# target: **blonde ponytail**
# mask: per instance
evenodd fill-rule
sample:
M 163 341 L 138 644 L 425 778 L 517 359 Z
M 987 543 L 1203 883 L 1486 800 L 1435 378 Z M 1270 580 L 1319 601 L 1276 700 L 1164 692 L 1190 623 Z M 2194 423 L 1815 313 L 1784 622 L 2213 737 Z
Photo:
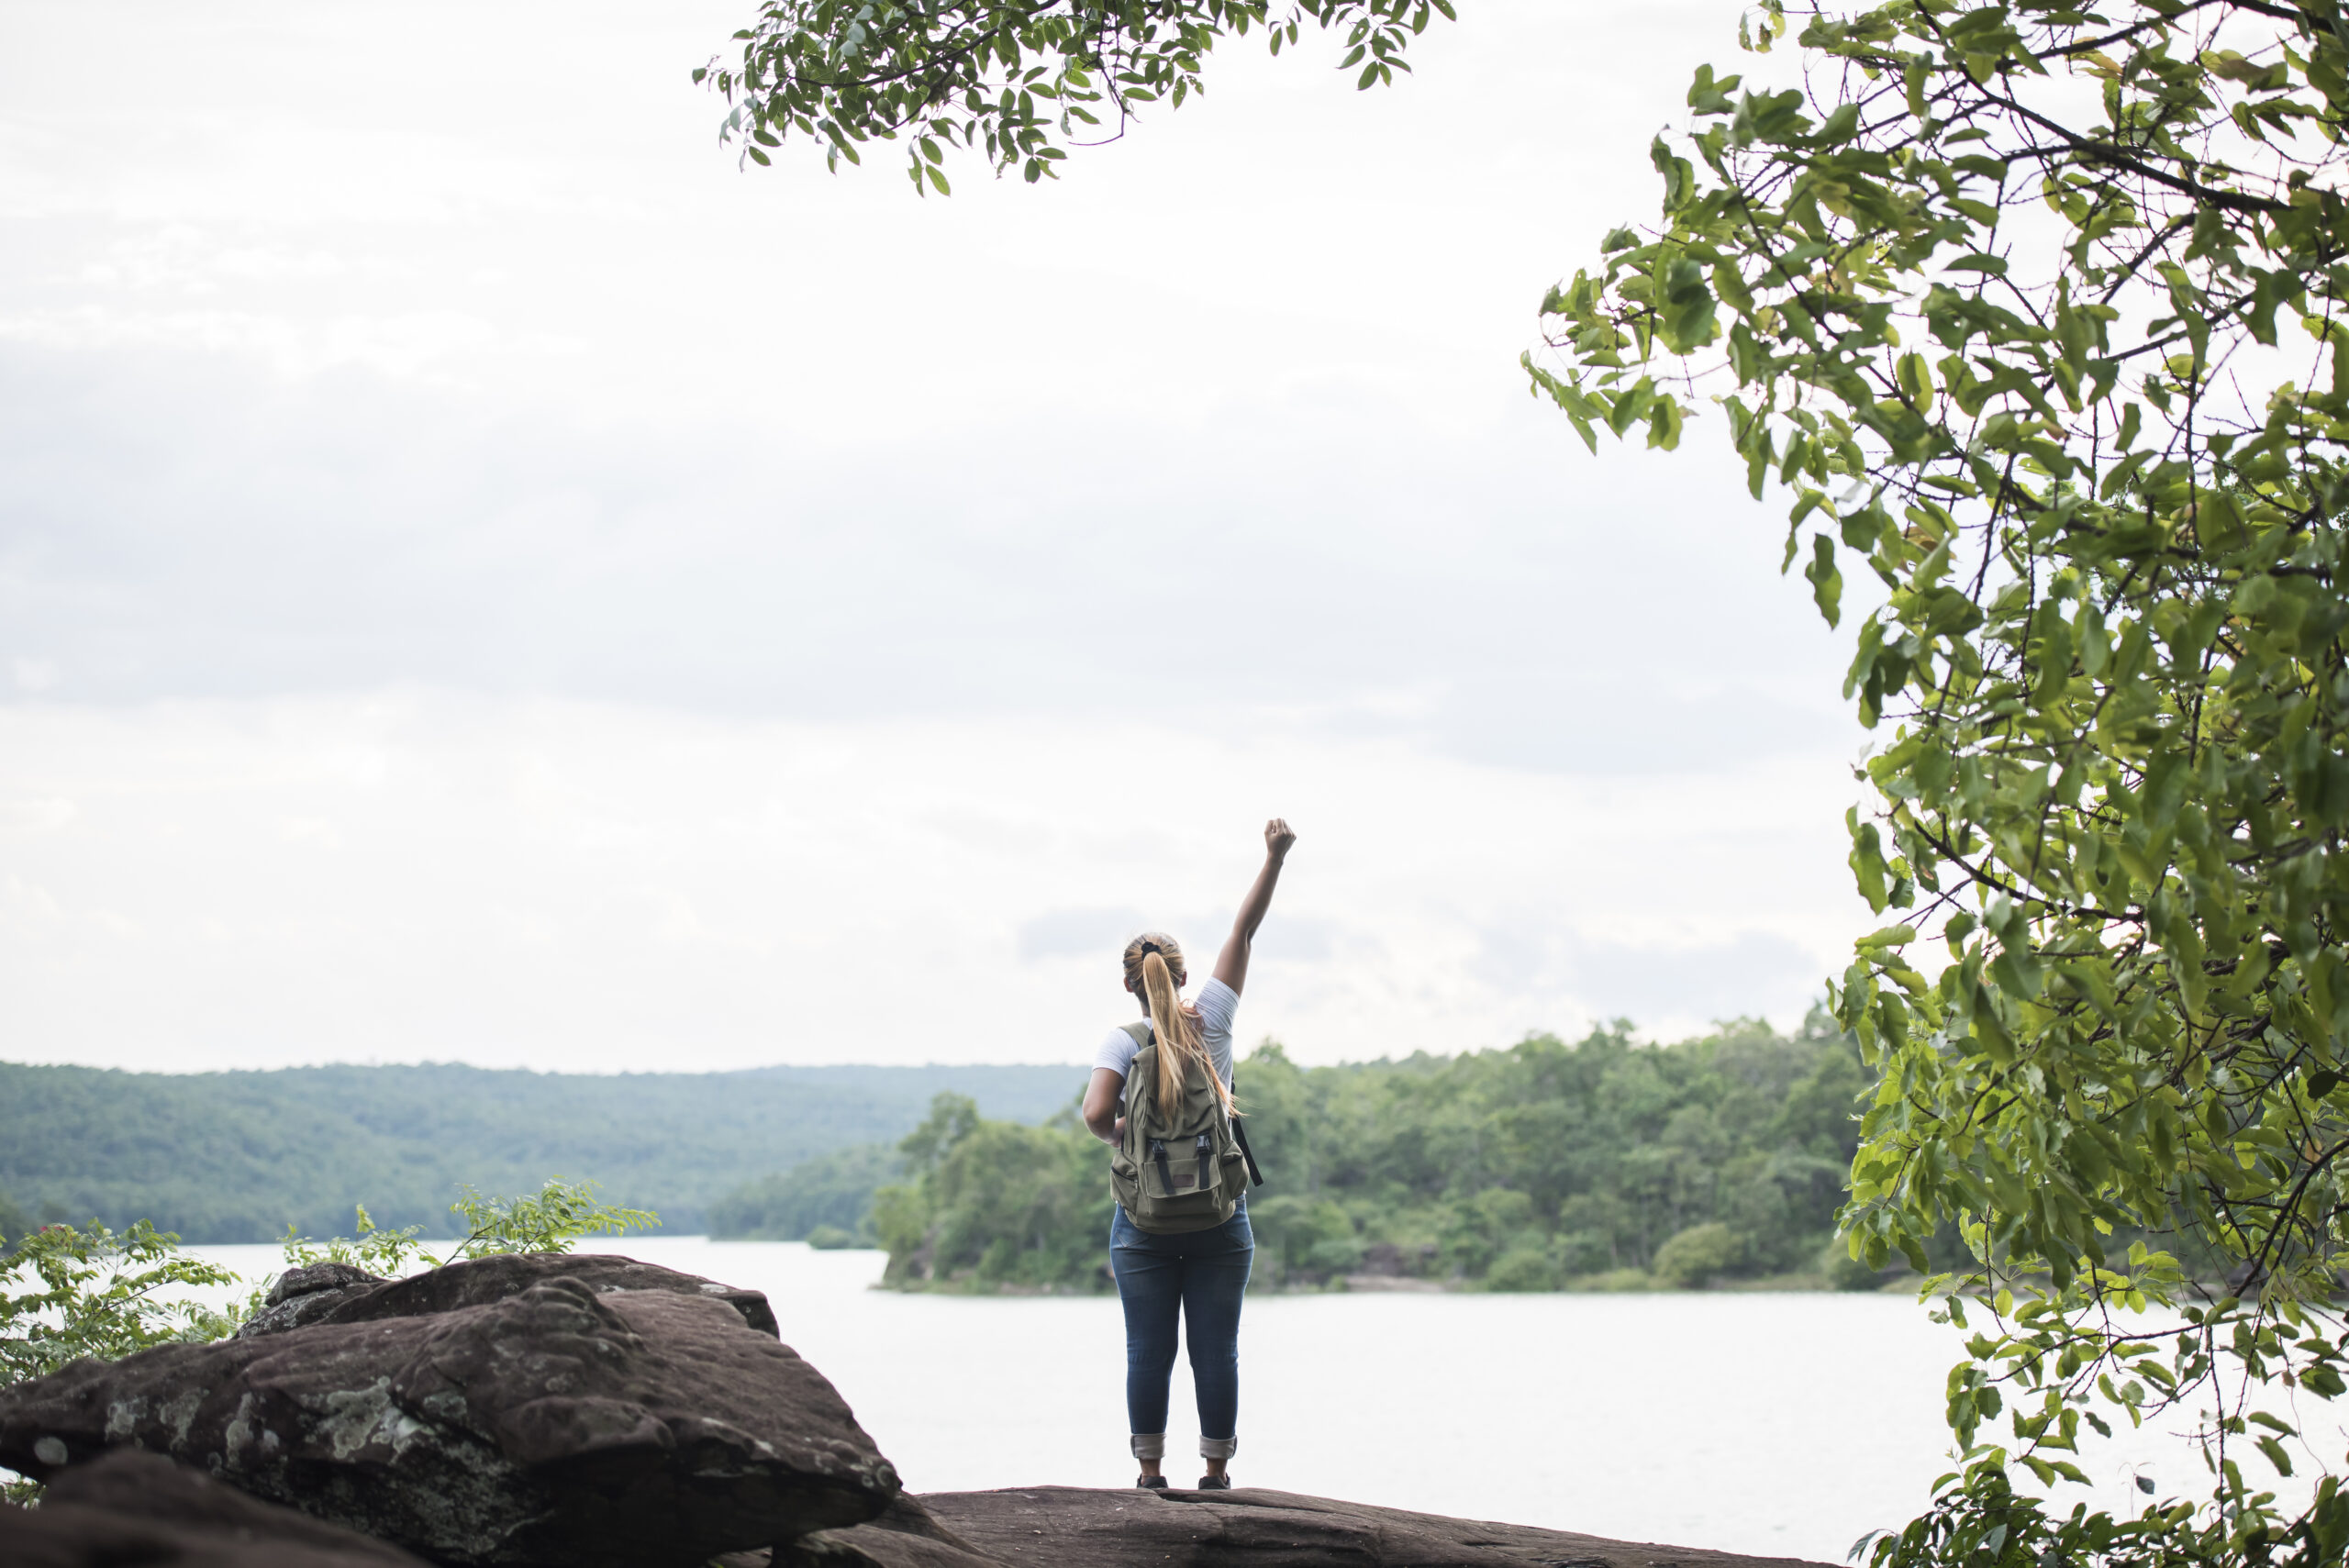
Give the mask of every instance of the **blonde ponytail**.
M 1156 1046 L 1156 1091 L 1161 1105 L 1178 1103 L 1189 1069 L 1194 1064 L 1203 1073 L 1229 1116 L 1237 1111 L 1232 1097 L 1215 1071 L 1194 1016 L 1182 1006 L 1179 989 L 1185 979 L 1180 947 L 1164 933 L 1150 932 L 1134 939 L 1126 948 L 1123 965 L 1129 987 L 1139 991 L 1147 1006 Z
M 1187 1062 L 1197 1051 L 1195 1030 L 1183 1012 L 1175 984 L 1163 957 L 1155 951 L 1143 956 L 1142 978 L 1156 1050 L 1157 1095 L 1160 1105 L 1171 1106 L 1180 1103 Z

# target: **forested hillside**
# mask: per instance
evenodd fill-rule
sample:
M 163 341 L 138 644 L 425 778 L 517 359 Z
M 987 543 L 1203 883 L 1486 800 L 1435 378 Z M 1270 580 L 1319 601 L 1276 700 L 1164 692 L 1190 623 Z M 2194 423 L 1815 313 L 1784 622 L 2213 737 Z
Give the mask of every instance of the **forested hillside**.
M 354 1204 L 365 1203 L 377 1222 L 449 1235 L 448 1206 L 462 1182 L 492 1193 L 533 1190 L 551 1175 L 598 1180 L 611 1201 L 658 1210 L 673 1233 L 701 1229 L 710 1200 L 757 1173 L 786 1170 L 818 1153 L 903 1137 L 941 1091 L 970 1095 L 992 1116 L 1032 1122 L 1072 1100 L 1085 1078 L 1082 1067 L 783 1067 L 724 1073 L 551 1074 L 448 1065 L 347 1066 L 176 1075 L 0 1063 L 0 1198 L 35 1219 L 103 1219 L 117 1227 L 141 1217 L 192 1241 L 266 1241 L 292 1225 L 309 1234 L 349 1233 Z
M 1596 1030 L 1576 1044 L 1540 1035 L 1501 1051 L 1303 1069 L 1269 1042 L 1240 1064 L 1236 1087 L 1269 1182 L 1250 1198 L 1262 1282 L 1307 1284 L 1362 1272 L 1533 1290 L 1566 1285 L 1698 1284 L 1714 1279 L 1822 1273 L 1855 1137 L 1859 1096 L 1871 1082 L 1852 1042 L 1817 1014 L 1791 1038 L 1753 1022 L 1668 1046 L 1636 1045 L 1620 1027 Z M 889 1278 L 904 1284 L 1092 1288 L 1101 1284 L 1108 1209 L 1105 1151 L 1065 1113 L 1042 1126 L 1013 1126 L 949 1096 L 900 1148 L 845 1154 L 748 1187 L 720 1203 L 713 1230 L 791 1237 L 821 1223 L 854 1229 L 890 1250 Z M 852 1188 L 887 1180 L 894 1155 L 905 1176 L 861 1206 Z

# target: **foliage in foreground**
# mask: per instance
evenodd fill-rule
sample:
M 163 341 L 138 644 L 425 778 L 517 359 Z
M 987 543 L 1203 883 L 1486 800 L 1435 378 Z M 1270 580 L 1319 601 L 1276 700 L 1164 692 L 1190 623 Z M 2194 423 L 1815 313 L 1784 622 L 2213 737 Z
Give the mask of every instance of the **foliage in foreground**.
M 450 1207 L 465 1229 L 456 1247 L 438 1253 L 422 1241 L 420 1225 L 390 1229 L 377 1226 L 363 1204 L 355 1209 L 355 1237 L 316 1240 L 288 1232 L 282 1244 L 288 1269 L 325 1262 L 346 1262 L 385 1276 L 396 1276 L 417 1267 L 435 1268 L 471 1258 L 516 1252 L 566 1251 L 590 1235 L 619 1235 L 659 1227 L 660 1218 L 651 1211 L 601 1203 L 595 1181 L 570 1182 L 555 1175 L 537 1192 L 514 1197 L 486 1197 L 466 1184 Z M 256 1300 L 267 1293 L 267 1280 L 255 1292 Z
M 1408 45 L 1437 15 L 1454 16 L 1450 0 L 1297 0 L 1277 8 L 1267 0 L 1052 0 L 1010 7 L 977 0 L 764 0 L 752 25 L 735 34 L 740 58 L 694 71 L 732 106 L 720 133 L 759 165 L 795 135 L 822 145 L 829 163 L 861 162 L 860 146 L 876 139 L 904 142 L 916 191 L 951 191 L 943 167 L 950 148 L 978 149 L 998 174 L 1017 169 L 1029 183 L 1054 175 L 1069 147 L 1113 139 L 1141 107 L 1164 99 L 1172 108 L 1203 89 L 1199 72 L 1218 40 L 1261 29 L 1274 53 L 1297 42 L 1306 25 L 1345 35 L 1341 70 L 1359 70 L 1358 87 L 1392 82 Z
M 0 1260 L 0 1387 L 50 1373 L 82 1357 L 113 1360 L 164 1343 L 216 1339 L 234 1330 L 238 1318 L 184 1299 L 186 1288 L 234 1284 L 238 1277 L 224 1268 L 180 1254 L 177 1237 L 139 1220 L 120 1234 L 95 1222 L 86 1230 L 65 1225 L 46 1226 L 17 1238 L 14 1249 Z M 39 1493 L 36 1484 L 0 1473 L 0 1500 L 24 1504 Z
M 1833 1001 L 1884 1076 L 1852 1174 L 1851 1246 L 1869 1262 L 1909 1253 L 1954 1219 L 1971 1254 L 1932 1288 L 1987 1293 L 1947 1405 L 1964 1460 L 1929 1516 L 1876 1547 L 1877 1563 L 2341 1560 L 2349 1510 L 2328 1473 L 2308 1509 L 2280 1506 L 2268 1476 L 2338 1462 L 2299 1439 L 2295 1396 L 2338 1396 L 2349 1336 L 2334 1303 L 2349 1198 L 2349 976 L 2340 924 L 2349 895 L 2343 510 L 2349 506 L 2349 223 L 2341 129 L 2349 102 L 2349 22 L 2337 4 L 1901 1 L 1802 19 L 1800 69 L 1765 84 L 1700 70 L 1687 99 L 1700 129 L 1653 149 L 1665 190 L 1660 227 L 1608 238 L 1605 262 L 1548 298 L 1564 371 L 1531 370 L 1587 440 L 1600 426 L 1670 449 L 1709 391 L 1760 495 L 1771 479 L 1794 495 L 1787 544 L 1831 625 L 1853 564 L 1881 585 L 1844 688 L 1882 738 L 1865 771 L 1876 808 L 1852 817 L 1852 868 L 1870 906 L 1910 912 L 1864 941 Z M 2150 1419 L 2196 1427 L 2216 1477 L 2204 1503 L 2160 1503 L 2132 1522 L 2016 1502 L 2008 1469 L 2074 1480 L 2080 1429 Z M 1775 6 L 1753 47 L 1784 33 Z
M 1249 1197 L 1260 1284 L 1314 1285 L 1364 1271 L 1511 1289 L 1697 1287 L 1722 1280 L 1813 1273 L 1830 1244 L 1856 1130 L 1853 1109 L 1869 1082 L 1854 1044 L 1820 1014 L 1791 1039 L 1752 1022 L 1670 1046 L 1636 1046 L 1619 1024 L 1572 1045 L 1541 1035 L 1505 1051 L 1302 1069 L 1269 1042 L 1241 1063 L 1235 1079 L 1268 1184 Z M 985 1120 L 966 1100 L 941 1095 L 930 1120 L 901 1150 L 910 1179 L 876 1194 L 867 1223 L 890 1253 L 889 1283 L 924 1287 L 1090 1289 L 1107 1286 L 1107 1153 L 1067 1117 L 1036 1129 Z M 1874 1286 L 1876 1272 L 1841 1259 L 1842 1284 Z
M 94 1222 L 86 1230 L 65 1225 L 45 1226 L 22 1238 L 0 1263 L 0 1386 L 43 1375 L 83 1356 L 111 1361 L 162 1343 L 215 1339 L 234 1329 L 235 1318 L 184 1300 L 182 1292 L 190 1287 L 233 1285 L 238 1277 L 224 1268 L 179 1253 L 178 1238 L 139 1220 L 119 1233 Z

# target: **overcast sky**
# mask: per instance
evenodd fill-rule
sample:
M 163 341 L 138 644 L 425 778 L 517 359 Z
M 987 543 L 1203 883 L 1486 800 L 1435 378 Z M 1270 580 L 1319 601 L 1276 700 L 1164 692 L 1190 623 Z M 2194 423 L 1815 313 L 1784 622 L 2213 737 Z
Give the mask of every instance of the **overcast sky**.
M 1207 963 L 1278 812 L 1303 835 L 1252 971 L 1240 1029 L 1313 1061 L 1483 1047 L 1620 1014 L 1664 1037 L 1742 1013 L 1794 1022 L 1866 921 L 1842 861 L 1858 731 L 1838 693 L 1844 650 L 1778 567 L 1783 507 L 1753 505 L 1709 419 L 1674 455 L 1584 449 L 1516 369 L 1545 285 L 1591 261 L 1603 231 L 1655 207 L 1646 149 L 1700 61 L 1732 61 L 1736 6 L 1472 0 L 1396 89 L 1357 95 L 1326 39 L 1272 62 L 1252 39 L 1215 61 L 1208 95 L 1030 187 L 958 164 L 952 199 L 915 199 L 889 148 L 840 177 L 801 154 L 745 172 L 714 138 L 720 106 L 687 79 L 754 10 L 749 1 L 72 6 L 0 4 L 0 1057 L 172 1069 L 417 1058 L 618 1071 L 843 1061 L 1079 1061 L 1126 1011 L 1116 950 L 1141 924 L 1169 927 Z

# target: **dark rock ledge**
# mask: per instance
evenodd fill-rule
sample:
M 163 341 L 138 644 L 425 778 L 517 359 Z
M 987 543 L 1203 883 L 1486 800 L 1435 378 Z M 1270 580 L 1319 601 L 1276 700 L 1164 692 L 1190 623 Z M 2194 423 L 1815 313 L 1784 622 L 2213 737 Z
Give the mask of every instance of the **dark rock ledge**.
M 428 1568 L 420 1560 L 383 1542 L 255 1499 L 206 1474 L 157 1455 L 124 1449 L 58 1473 L 36 1510 L 0 1506 L 0 1562 L 10 1568 Z
M 865 1526 L 814 1533 L 774 1552 L 772 1568 L 1821 1568 L 1798 1559 L 1747 1557 L 1709 1551 L 1618 1541 L 1586 1535 L 1410 1512 L 1252 1487 L 1226 1492 L 1109 1490 L 1049 1486 L 907 1496 Z
M 360 1291 L 306 1325 L 206 1344 L 161 1346 L 113 1362 L 81 1360 L 49 1376 L 0 1391 L 0 1464 L 45 1481 L 117 1447 L 171 1456 L 239 1489 L 445 1563 L 565 1568 L 693 1568 L 714 1555 L 872 1519 L 900 1492 L 898 1478 L 829 1383 L 776 1338 L 763 1296 L 619 1259 L 528 1256 L 487 1259 Z
M 911 1496 L 829 1381 L 783 1343 L 764 1296 L 622 1258 L 545 1254 L 475 1260 L 394 1283 L 335 1263 L 289 1273 L 253 1323 L 229 1341 L 161 1347 L 110 1363 L 87 1360 L 0 1393 L 0 1464 L 49 1483 L 38 1510 L 0 1507 L 0 1562 L 13 1568 L 1815 1568 L 1819 1566 L 1465 1520 L 1258 1489 L 1212 1493 L 1042 1487 Z

